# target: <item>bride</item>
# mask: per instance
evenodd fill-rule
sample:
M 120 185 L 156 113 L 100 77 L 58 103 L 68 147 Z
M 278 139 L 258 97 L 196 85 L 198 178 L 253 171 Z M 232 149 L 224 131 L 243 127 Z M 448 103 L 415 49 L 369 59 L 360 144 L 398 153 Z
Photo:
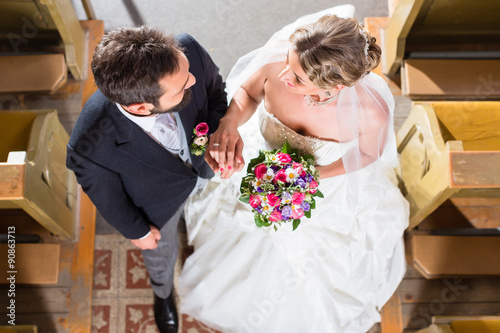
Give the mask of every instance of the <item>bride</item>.
M 206 158 L 214 169 L 221 171 L 219 178 L 214 178 L 203 191 L 188 201 L 185 211 L 189 243 L 195 246 L 195 252 L 187 259 L 179 280 L 178 292 L 181 299 L 180 310 L 211 327 L 226 332 L 365 332 L 380 319 L 379 311 L 394 292 L 404 275 L 405 265 L 402 235 L 408 223 L 408 205 L 395 184 L 394 168 L 398 166 L 393 123 L 394 100 L 383 78 L 369 72 L 379 63 L 381 52 L 374 39 L 352 17 L 354 8 L 348 4 L 306 16 L 277 32 L 265 46 L 240 59 L 227 80 L 227 90 L 232 99 L 227 114 L 221 121 L 219 128 L 211 137 Z M 287 140 L 292 147 L 314 156 L 320 175 L 319 187 L 325 198 L 317 200 L 311 219 L 303 218 L 299 227 L 293 231 L 291 225 L 285 223 L 276 231 L 272 228 L 258 228 L 254 223 L 251 207 L 238 201 L 240 183 L 244 173 L 239 170 L 262 149 L 280 148 Z

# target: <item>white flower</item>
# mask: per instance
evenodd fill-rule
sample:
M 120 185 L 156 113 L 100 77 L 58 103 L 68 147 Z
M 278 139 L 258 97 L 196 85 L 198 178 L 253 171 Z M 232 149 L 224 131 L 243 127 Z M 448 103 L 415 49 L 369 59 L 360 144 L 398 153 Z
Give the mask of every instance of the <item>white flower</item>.
M 271 214 L 274 208 L 268 204 L 267 197 L 265 196 L 261 196 L 262 200 L 261 204 L 262 214 L 263 214 L 267 216 Z
M 281 200 L 282 198 L 282 203 L 287 204 L 291 203 L 292 201 L 292 195 L 289 193 L 288 192 L 284 192 L 282 195 Z
M 268 168 L 266 173 L 263 178 L 263 179 L 267 181 L 271 181 L 274 177 L 274 170 L 272 168 Z
M 203 137 L 199 137 L 195 138 L 193 142 L 197 145 L 200 146 L 205 146 L 208 140 L 209 139 L 205 136 L 201 136 Z
M 292 168 L 288 168 L 290 169 L 286 169 L 285 174 L 286 172 L 286 180 L 291 183 L 295 181 L 299 175 L 298 176 L 297 170 L 296 170 Z
M 278 163 L 279 161 L 278 156 L 277 158 L 276 154 L 271 154 L 273 155 L 268 155 L 266 156 L 266 160 L 274 163 Z

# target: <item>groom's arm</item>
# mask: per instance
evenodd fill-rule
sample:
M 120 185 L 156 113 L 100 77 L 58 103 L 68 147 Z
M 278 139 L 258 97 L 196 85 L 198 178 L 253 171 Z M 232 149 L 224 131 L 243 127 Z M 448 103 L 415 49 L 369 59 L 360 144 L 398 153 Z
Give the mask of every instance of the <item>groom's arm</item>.
M 119 175 L 95 163 L 77 152 L 72 145 L 68 144 L 66 164 L 69 169 L 75 172 L 77 179 L 83 190 L 88 196 L 106 220 L 109 223 L 128 239 L 139 239 L 147 235 L 151 230 L 150 225 L 138 210 L 134 204 L 127 198 Z

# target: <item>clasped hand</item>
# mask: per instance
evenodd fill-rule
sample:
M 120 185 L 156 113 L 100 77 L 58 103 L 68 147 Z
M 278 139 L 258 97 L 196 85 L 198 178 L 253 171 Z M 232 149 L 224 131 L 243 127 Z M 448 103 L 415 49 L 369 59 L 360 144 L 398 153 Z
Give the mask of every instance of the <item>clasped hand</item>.
M 221 178 L 226 179 L 236 172 L 240 171 L 244 165 L 244 160 L 242 156 L 242 152 L 244 144 L 237 129 L 237 125 L 226 118 L 222 118 L 220 122 L 217 130 L 210 138 L 205 155 L 205 160 L 214 172 L 214 173 L 221 172 Z
M 161 235 L 159 229 L 152 225 L 150 225 L 150 232 L 146 237 L 139 239 L 130 239 L 131 243 L 136 246 L 142 250 L 149 250 L 156 249 L 158 245 L 159 240 L 161 239 Z

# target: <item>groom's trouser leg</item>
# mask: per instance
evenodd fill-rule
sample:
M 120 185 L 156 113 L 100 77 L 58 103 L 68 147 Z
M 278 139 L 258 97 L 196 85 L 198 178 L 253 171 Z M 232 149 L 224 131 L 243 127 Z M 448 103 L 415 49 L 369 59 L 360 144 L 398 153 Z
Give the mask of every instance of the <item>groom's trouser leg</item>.
M 150 277 L 150 281 L 154 292 L 157 296 L 163 299 L 167 298 L 171 293 L 173 285 L 173 279 L 174 267 L 177 257 L 178 247 L 177 228 L 183 208 L 182 206 L 174 215 L 160 230 L 161 238 L 156 249 L 150 250 L 143 250 L 142 252 L 145 265 Z

